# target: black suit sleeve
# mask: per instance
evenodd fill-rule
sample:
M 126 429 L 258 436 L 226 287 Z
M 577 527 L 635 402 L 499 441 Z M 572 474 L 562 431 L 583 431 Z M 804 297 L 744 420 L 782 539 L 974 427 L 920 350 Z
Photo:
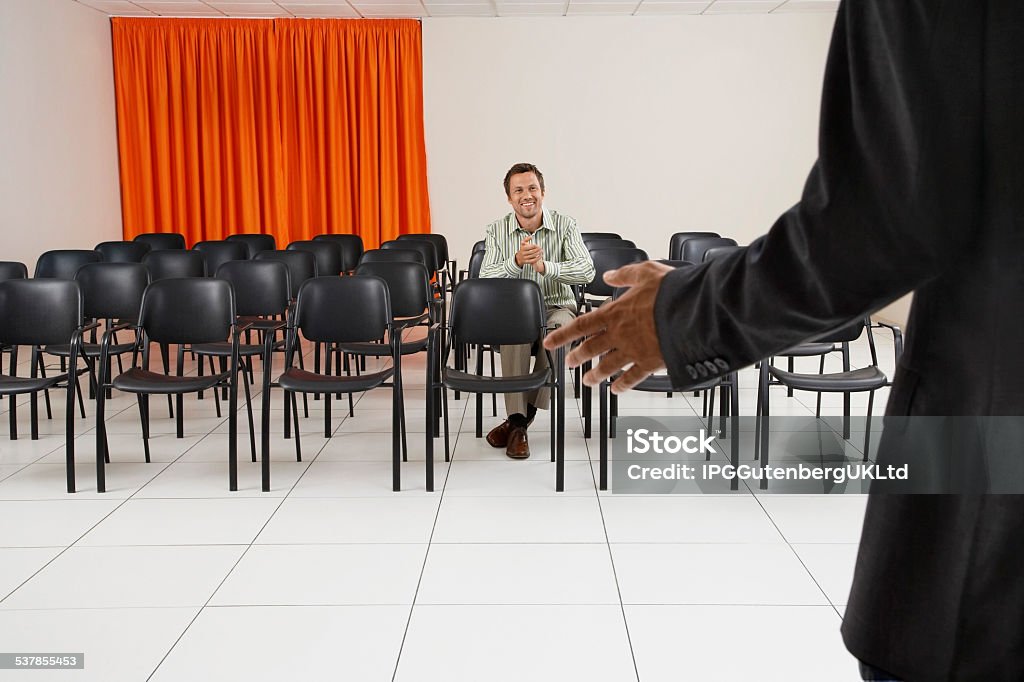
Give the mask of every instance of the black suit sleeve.
M 742 251 L 695 268 L 676 270 L 664 279 L 656 300 L 656 321 L 661 348 L 674 382 L 680 387 L 695 384 L 712 374 L 732 371 L 870 313 L 952 267 L 960 251 L 969 247 L 980 217 L 982 174 L 982 77 L 984 5 L 970 0 L 852 0 L 841 4 L 832 38 L 823 87 L 818 158 L 809 175 L 799 203 L 779 218 L 769 232 Z

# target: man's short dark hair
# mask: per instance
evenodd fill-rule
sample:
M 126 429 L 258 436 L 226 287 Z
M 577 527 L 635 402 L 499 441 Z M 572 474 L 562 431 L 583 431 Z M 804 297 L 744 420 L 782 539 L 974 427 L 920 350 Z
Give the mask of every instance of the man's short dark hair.
M 530 172 L 535 174 L 539 182 L 542 194 L 545 189 L 543 176 L 539 169 L 534 165 L 529 163 L 517 163 L 511 167 L 505 175 L 503 183 L 506 196 L 510 196 L 510 180 L 513 175 Z

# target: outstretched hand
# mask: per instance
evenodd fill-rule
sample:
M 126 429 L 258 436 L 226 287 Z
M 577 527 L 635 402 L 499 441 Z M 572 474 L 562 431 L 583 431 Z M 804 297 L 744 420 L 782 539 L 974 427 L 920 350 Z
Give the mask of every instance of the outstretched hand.
M 630 287 L 628 291 L 617 299 L 606 302 L 599 308 L 550 333 L 543 343 L 550 351 L 584 337 L 588 338 L 567 356 L 569 367 L 576 367 L 591 359 L 603 354 L 598 364 L 583 376 L 583 382 L 589 386 L 596 386 L 603 380 L 628 367 L 610 386 L 614 393 L 625 392 L 665 366 L 654 320 L 655 301 L 661 281 L 673 268 L 664 264 L 648 261 L 605 272 L 604 281 L 614 287 Z

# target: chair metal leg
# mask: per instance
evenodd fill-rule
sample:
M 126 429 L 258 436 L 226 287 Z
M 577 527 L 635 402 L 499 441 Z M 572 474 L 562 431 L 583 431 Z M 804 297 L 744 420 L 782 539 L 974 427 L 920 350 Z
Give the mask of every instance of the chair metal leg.
M 75 446 L 74 423 L 74 408 L 76 383 L 69 374 L 67 384 L 65 438 L 66 475 L 67 479 L 67 490 L 70 494 L 75 492 Z M 97 451 L 97 459 L 101 455 Z M 71 355 L 74 357 L 74 350 Z
M 608 381 L 602 381 L 599 385 L 599 425 L 600 457 L 599 486 L 600 490 L 608 490 L 608 444 L 609 430 L 608 395 Z
M 149 429 L 148 395 L 142 394 L 137 394 L 137 402 L 140 414 L 140 424 L 141 426 L 145 460 L 147 463 L 151 463 L 149 441 L 150 434 Z
M 237 424 L 238 376 L 239 368 L 236 356 L 232 361 L 229 377 L 229 414 L 228 418 L 229 426 L 229 491 L 238 491 L 237 433 Z
M 865 431 L 865 436 L 863 461 L 866 462 L 869 460 L 870 445 L 871 425 L 872 413 L 874 396 L 874 392 L 873 390 L 869 392 L 869 397 L 867 411 Z
M 8 396 L 9 404 L 9 439 L 13 441 L 18 439 L 17 417 L 17 395 L 12 394 Z M 10 359 L 9 376 L 16 376 L 18 347 L 12 346 L 10 352 Z
M 252 359 L 247 357 L 246 362 L 239 368 L 242 374 L 242 383 L 244 390 L 246 402 L 250 441 L 252 462 L 255 463 L 257 460 L 255 437 L 254 420 L 250 387 L 246 374 L 246 366 L 251 371 Z
M 739 420 L 739 408 L 738 373 L 733 373 L 730 378 L 730 385 L 731 407 L 730 413 L 731 421 L 731 463 L 735 473 L 739 465 L 739 447 L 740 443 Z M 730 490 L 738 490 L 738 475 L 734 473 L 730 483 Z
M 564 447 L 565 393 L 564 377 L 565 371 L 565 353 L 564 348 L 559 348 L 556 352 L 557 377 L 555 388 L 557 392 L 557 445 L 556 450 L 557 454 L 556 469 L 556 492 L 564 492 Z
M 300 432 L 297 399 L 294 392 L 289 392 L 292 411 L 292 415 L 294 419 L 294 434 L 296 449 L 296 460 L 301 462 Z
M 35 356 L 33 363 L 38 365 L 40 373 L 39 376 L 46 377 L 46 371 L 41 352 L 37 354 L 37 349 L 33 348 L 33 353 Z M 44 399 L 47 417 L 48 421 L 52 419 L 52 411 L 49 390 L 44 390 Z M 66 359 L 62 357 L 61 360 L 61 372 L 65 371 L 66 365 Z
M 38 392 L 32 392 L 30 396 L 30 440 L 38 440 L 39 436 L 38 423 Z M 37 377 L 37 367 L 41 358 L 37 348 L 33 347 L 31 352 L 30 369 L 30 377 Z
M 169 346 L 170 345 L 161 343 L 160 346 L 160 351 L 164 369 L 164 373 L 170 375 Z M 169 417 L 174 418 L 173 403 L 173 398 L 171 394 L 167 395 Z

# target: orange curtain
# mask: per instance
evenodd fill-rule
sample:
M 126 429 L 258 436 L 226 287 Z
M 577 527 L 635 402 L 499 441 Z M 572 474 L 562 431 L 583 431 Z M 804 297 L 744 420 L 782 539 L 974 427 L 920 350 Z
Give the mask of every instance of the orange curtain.
M 226 20 L 142 19 L 112 18 L 115 87 L 124 233 L 127 240 L 142 232 L 182 232 L 188 243 L 246 232 L 273 233 L 279 246 L 323 233 L 359 233 L 368 249 L 402 233 L 430 231 L 422 105 L 421 29 L 416 20 Z

